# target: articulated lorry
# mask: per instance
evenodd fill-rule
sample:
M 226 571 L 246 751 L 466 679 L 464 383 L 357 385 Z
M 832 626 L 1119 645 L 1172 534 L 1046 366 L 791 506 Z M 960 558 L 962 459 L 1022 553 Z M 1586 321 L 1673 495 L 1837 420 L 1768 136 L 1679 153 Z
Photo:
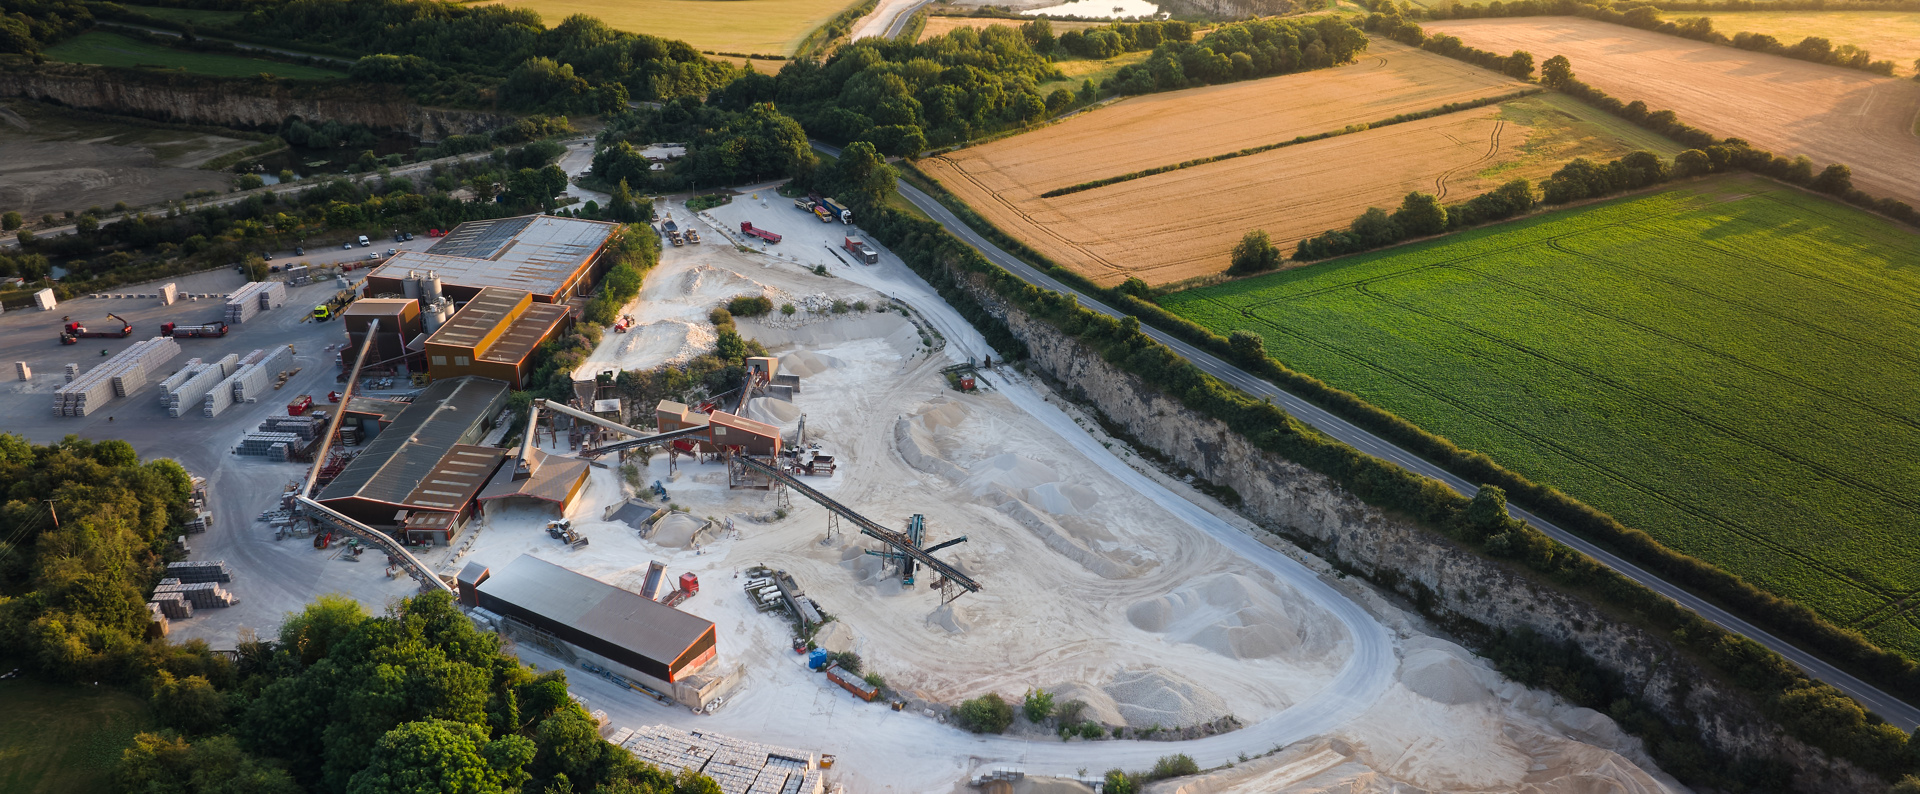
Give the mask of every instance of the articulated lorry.
M 836 204 L 832 199 L 822 198 L 819 202 L 820 207 L 826 211 L 832 219 L 838 220 L 844 224 L 851 225 L 853 216 L 852 212 Z
M 91 330 L 81 322 L 69 322 L 64 325 L 59 338 L 63 344 L 76 344 L 82 338 L 126 338 L 132 334 L 132 326 L 126 320 L 115 314 L 108 313 L 108 317 L 119 322 L 118 327 L 110 327 L 99 330 Z

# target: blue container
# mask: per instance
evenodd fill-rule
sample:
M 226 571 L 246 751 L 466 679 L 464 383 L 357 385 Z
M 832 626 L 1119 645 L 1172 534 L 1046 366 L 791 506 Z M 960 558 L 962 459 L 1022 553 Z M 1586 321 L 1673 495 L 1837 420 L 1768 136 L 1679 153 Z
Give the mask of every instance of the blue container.
M 807 661 L 809 669 L 817 671 L 826 667 L 828 663 L 828 653 L 822 649 L 815 649 L 809 653 Z

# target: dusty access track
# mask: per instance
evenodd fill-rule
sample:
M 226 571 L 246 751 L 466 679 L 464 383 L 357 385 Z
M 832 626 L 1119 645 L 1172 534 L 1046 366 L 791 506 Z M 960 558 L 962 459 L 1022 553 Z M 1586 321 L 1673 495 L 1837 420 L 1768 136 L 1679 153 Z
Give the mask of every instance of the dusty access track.
M 1542 61 L 1557 54 L 1568 57 L 1578 78 L 1625 101 L 1642 100 L 1652 109 L 1672 109 L 1683 121 L 1722 136 L 1735 136 L 1784 156 L 1806 155 L 1821 166 L 1838 161 L 1852 168 L 1854 185 L 1876 196 L 1889 196 L 1920 206 L 1920 138 L 1914 131 L 1920 112 L 1920 83 L 1700 42 L 1581 18 L 1546 17 L 1442 21 L 1425 26 L 1428 32 L 1456 35 L 1469 45 L 1497 52 L 1525 49 Z

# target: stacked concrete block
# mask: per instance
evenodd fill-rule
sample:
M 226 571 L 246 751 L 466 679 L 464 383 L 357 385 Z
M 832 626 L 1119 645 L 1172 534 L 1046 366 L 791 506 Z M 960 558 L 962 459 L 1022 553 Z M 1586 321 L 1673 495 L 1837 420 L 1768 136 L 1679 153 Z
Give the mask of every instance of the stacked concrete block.
M 26 381 L 31 379 L 31 370 L 27 363 L 23 361 L 16 361 L 16 372 L 18 380 Z
M 224 320 L 229 323 L 236 324 L 243 323 L 263 311 L 285 305 L 287 297 L 285 285 L 280 282 L 251 282 L 227 296 Z
M 165 592 L 156 591 L 149 603 L 158 606 L 165 617 L 174 620 L 187 619 L 193 616 L 194 607 L 190 600 L 183 594 L 169 591 Z
M 811 754 L 710 733 L 687 731 L 656 725 L 629 731 L 624 729 L 609 740 L 641 759 L 670 771 L 690 770 L 712 778 L 725 794 L 820 794 L 821 782 L 817 770 L 811 770 Z
M 193 358 L 184 363 L 181 369 L 168 376 L 160 381 L 160 386 L 163 393 L 162 402 L 165 403 L 165 393 L 178 388 L 178 386 L 204 367 L 204 362 L 199 358 Z
M 71 363 L 64 365 L 65 383 L 72 383 L 78 376 L 80 371 L 78 363 Z
M 155 595 L 156 599 L 166 595 L 176 595 L 184 598 L 196 609 L 231 607 L 236 601 L 229 592 L 216 583 L 167 583 L 173 580 L 163 580 L 156 590 Z
M 202 415 L 206 418 L 214 418 L 233 404 L 232 390 L 226 387 L 226 381 L 222 380 L 207 392 L 203 398 Z
M 230 354 L 220 361 L 192 367 L 189 376 L 172 389 L 162 388 L 161 403 L 170 416 L 182 416 L 194 406 L 204 404 L 206 395 L 216 387 L 225 378 L 223 365 L 237 358 Z
M 76 376 L 55 392 L 55 413 L 64 416 L 85 416 L 117 397 L 124 396 L 146 385 L 148 372 L 158 371 L 182 351 L 172 338 L 156 337 L 136 344 L 92 370 Z
M 36 305 L 43 311 L 51 311 L 57 308 L 58 302 L 53 290 L 49 288 L 36 292 L 33 297 Z
M 172 581 L 176 583 L 194 584 L 210 582 L 221 583 L 230 583 L 232 579 L 232 569 L 222 560 L 212 561 L 185 561 L 168 564 L 167 574 L 170 578 L 161 583 Z
M 258 400 L 272 390 L 272 386 L 279 372 L 291 368 L 292 356 L 291 349 L 282 345 L 274 348 L 253 351 L 220 387 L 231 391 L 230 400 L 236 403 Z
M 162 305 L 171 305 L 176 302 L 178 294 L 176 284 L 170 283 L 161 287 L 160 291 L 158 294 Z

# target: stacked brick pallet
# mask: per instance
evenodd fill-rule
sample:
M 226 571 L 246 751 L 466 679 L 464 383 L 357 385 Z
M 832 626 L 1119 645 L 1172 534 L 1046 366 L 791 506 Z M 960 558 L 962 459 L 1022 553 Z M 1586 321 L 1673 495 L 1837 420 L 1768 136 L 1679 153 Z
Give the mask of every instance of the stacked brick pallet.
M 261 431 L 279 433 L 291 433 L 299 436 L 303 443 L 310 442 L 324 430 L 326 419 L 321 416 L 309 414 L 305 416 L 271 416 L 259 426 Z
M 232 581 L 231 570 L 223 560 L 212 561 L 187 561 L 168 564 L 167 574 L 171 579 L 185 584 L 214 583 L 228 583 Z
M 203 360 L 196 357 L 189 360 L 183 364 L 182 368 L 159 382 L 163 393 L 176 389 L 196 372 L 204 368 Z
M 65 416 L 85 416 L 117 397 L 124 397 L 148 384 L 148 373 L 159 371 L 182 351 L 172 338 L 156 337 L 137 343 L 84 374 L 76 374 L 77 365 L 69 365 L 69 382 L 55 392 L 55 414 Z
M 149 603 L 150 607 L 158 607 L 162 614 L 168 619 L 177 620 L 187 619 L 193 616 L 194 606 L 183 593 L 156 591 Z
M 231 594 L 218 584 L 210 582 L 190 584 L 182 583 L 175 579 L 163 579 L 155 591 L 155 598 L 165 595 L 173 594 L 185 597 L 194 609 L 221 608 L 232 606 L 236 601 Z
M 146 605 L 149 613 L 150 622 L 157 625 L 158 633 L 162 636 L 168 635 L 170 628 L 169 618 L 159 603 L 151 601 Z
M 287 298 L 285 286 L 282 282 L 252 282 L 229 295 L 225 308 L 224 321 L 233 324 L 240 324 L 262 312 L 285 304 Z
M 292 357 L 290 349 L 284 346 L 268 349 L 256 349 L 238 362 L 238 367 L 208 394 L 203 410 L 205 417 L 214 417 L 231 405 L 257 399 L 271 390 L 274 377 L 291 364 Z
M 818 794 L 822 789 L 822 775 L 816 770 L 811 770 L 811 755 L 794 750 L 712 734 L 692 732 L 656 725 L 633 730 L 623 729 L 615 735 L 615 742 L 641 759 L 670 771 L 689 770 L 711 777 L 725 794 Z
M 308 446 L 308 442 L 304 441 L 296 434 L 288 433 L 249 432 L 236 450 L 240 455 L 262 456 L 277 462 L 288 461 L 288 450 L 303 450 Z

